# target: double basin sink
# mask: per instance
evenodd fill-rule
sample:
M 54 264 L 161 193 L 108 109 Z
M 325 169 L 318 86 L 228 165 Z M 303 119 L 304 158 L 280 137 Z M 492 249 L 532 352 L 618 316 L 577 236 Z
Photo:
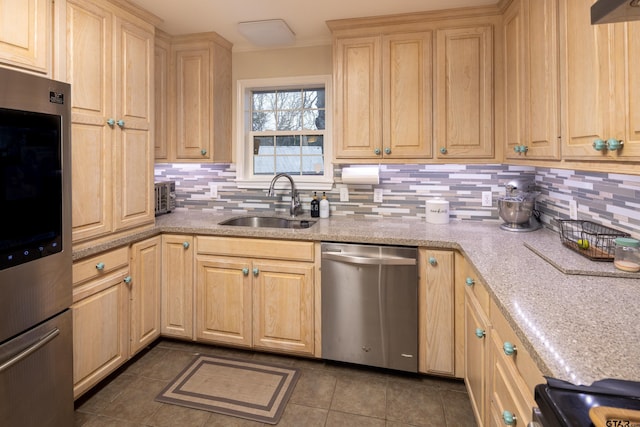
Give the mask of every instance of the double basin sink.
M 299 219 L 265 216 L 245 216 L 241 217 L 236 217 L 220 222 L 219 225 L 230 226 L 238 226 L 258 228 L 266 228 L 295 229 L 303 229 L 311 227 L 317 221 L 312 221 L 303 219 Z

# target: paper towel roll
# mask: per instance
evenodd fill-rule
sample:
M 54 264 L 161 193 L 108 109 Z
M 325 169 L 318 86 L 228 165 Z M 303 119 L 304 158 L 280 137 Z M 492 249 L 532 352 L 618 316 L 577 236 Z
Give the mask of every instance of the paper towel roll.
M 357 167 L 346 167 L 342 169 L 342 182 L 345 184 L 379 184 L 379 166 L 359 166 Z

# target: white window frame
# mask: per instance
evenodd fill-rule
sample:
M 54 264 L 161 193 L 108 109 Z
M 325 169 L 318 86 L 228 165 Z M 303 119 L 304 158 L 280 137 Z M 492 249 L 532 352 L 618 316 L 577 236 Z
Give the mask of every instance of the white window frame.
M 333 119 L 332 114 L 333 104 L 331 75 L 316 75 L 279 78 L 246 79 L 237 81 L 236 130 L 236 183 L 239 188 L 267 189 L 273 177 L 269 175 L 254 175 L 252 166 L 253 158 L 253 142 L 250 135 L 251 118 L 250 113 L 252 91 L 260 90 L 279 90 L 306 87 L 314 85 L 324 85 L 325 91 L 325 118 L 324 151 L 324 176 L 304 175 L 292 175 L 298 189 L 311 190 L 331 190 L 333 183 L 333 158 L 332 147 Z

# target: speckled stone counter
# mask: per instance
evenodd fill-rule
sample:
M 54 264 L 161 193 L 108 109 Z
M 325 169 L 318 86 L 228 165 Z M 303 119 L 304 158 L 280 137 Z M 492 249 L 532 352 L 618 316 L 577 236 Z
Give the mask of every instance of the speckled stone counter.
M 317 241 L 330 241 L 406 245 L 460 250 L 475 267 L 488 287 L 497 304 L 544 374 L 579 384 L 587 384 L 603 378 L 617 378 L 640 381 L 640 273 L 617 277 L 613 264 L 595 266 L 589 261 L 585 264 L 579 255 L 562 246 L 558 234 L 545 229 L 527 233 L 517 233 L 501 230 L 497 222 L 454 221 L 447 225 L 434 225 L 419 221 L 402 221 L 386 219 L 372 219 L 356 220 L 339 217 L 320 219 L 310 228 L 301 230 L 220 226 L 219 222 L 238 215 L 223 215 L 206 212 L 176 212 L 156 218 L 156 229 L 74 253 L 74 260 L 159 233 L 181 233 Z M 593 268 L 596 272 L 613 273 L 592 275 Z

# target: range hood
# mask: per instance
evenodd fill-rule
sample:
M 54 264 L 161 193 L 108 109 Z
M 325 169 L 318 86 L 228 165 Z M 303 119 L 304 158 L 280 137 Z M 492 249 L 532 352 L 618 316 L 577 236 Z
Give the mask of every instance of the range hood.
M 591 7 L 591 24 L 602 24 L 640 20 L 640 0 L 597 0 Z

